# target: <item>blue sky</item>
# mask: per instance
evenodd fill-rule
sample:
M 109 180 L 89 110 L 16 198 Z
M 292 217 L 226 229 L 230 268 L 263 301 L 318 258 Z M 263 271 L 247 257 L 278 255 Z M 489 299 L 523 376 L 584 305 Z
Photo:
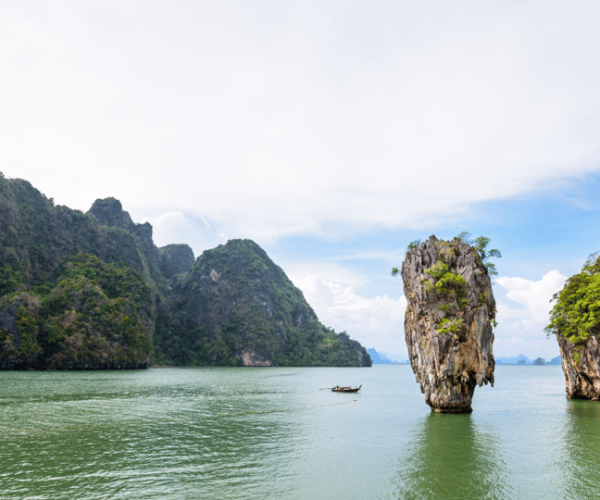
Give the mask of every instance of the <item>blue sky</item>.
M 324 324 L 347 332 L 365 345 L 399 357 L 406 355 L 402 322 L 405 304 L 401 280 L 390 277 L 391 266 L 400 265 L 407 242 L 428 237 L 450 238 L 465 230 L 490 237 L 492 246 L 501 250 L 495 289 L 499 322 L 494 349 L 497 356 L 523 355 L 550 358 L 558 354 L 557 344 L 543 333 L 551 297 L 600 245 L 597 234 L 600 178 L 600 50 L 599 2 L 522 1 L 518 2 L 298 1 L 67 1 L 51 2 L 6 0 L 0 6 L 0 160 L 5 176 L 25 178 L 58 203 L 86 211 L 97 197 L 118 197 L 136 221 L 151 221 L 157 245 L 186 241 L 197 253 L 233 238 L 251 238 L 260 244 L 302 290 Z

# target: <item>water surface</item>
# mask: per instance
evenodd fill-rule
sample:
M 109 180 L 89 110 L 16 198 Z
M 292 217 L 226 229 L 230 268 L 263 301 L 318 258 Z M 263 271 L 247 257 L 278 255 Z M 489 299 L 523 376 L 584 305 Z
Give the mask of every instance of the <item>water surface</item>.
M 600 497 L 600 403 L 566 400 L 560 366 L 497 366 L 495 387 L 476 388 L 472 415 L 442 415 L 430 413 L 409 366 L 376 366 L 370 369 L 332 368 L 159 368 L 142 371 L 102 372 L 0 372 L 0 499 L 134 499 L 246 498 L 251 499 L 507 499 L 518 498 L 579 499 Z M 364 385 L 359 394 L 340 394 L 318 389 L 338 384 Z

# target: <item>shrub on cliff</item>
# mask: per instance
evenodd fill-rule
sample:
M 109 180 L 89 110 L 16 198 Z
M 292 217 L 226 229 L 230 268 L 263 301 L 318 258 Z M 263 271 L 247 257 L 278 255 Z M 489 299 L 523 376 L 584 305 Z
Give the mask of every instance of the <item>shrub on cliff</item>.
M 556 302 L 550 313 L 550 322 L 546 329 L 546 333 L 564 337 L 572 343 L 584 342 L 592 336 L 600 334 L 600 257 L 593 255 L 584 265 L 581 272 L 568 279 L 562 291 L 555 293 L 552 300 Z

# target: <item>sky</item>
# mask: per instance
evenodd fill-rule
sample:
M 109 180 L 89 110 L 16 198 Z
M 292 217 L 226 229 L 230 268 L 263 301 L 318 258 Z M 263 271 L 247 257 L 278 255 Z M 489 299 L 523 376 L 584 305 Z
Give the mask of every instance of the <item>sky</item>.
M 494 355 L 558 356 L 557 342 L 544 333 L 552 296 L 600 245 L 598 228 L 600 175 L 600 60 L 599 1 L 512 1 L 248 1 L 58 0 L 52 1 L 0 0 L 0 170 L 8 177 L 26 179 L 57 203 L 87 211 L 96 198 L 117 197 L 136 222 L 151 222 L 156 244 L 188 243 L 196 254 L 235 238 L 249 238 L 259 243 L 302 291 L 323 323 L 399 360 L 406 357 L 403 328 L 405 300 L 401 278 L 391 278 L 390 268 L 400 265 L 408 242 L 434 235 L 448 240 L 462 231 L 491 238 L 491 247 L 501 250 L 494 290 L 498 309 Z

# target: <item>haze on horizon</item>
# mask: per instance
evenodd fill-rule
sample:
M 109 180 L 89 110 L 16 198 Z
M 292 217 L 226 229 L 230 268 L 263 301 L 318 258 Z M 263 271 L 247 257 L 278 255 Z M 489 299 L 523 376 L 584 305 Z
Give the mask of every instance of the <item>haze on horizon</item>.
M 401 280 L 389 277 L 391 267 L 401 264 L 407 242 L 433 234 L 446 240 L 465 230 L 492 238 L 491 246 L 502 251 L 495 288 L 499 321 L 494 348 L 496 356 L 555 357 L 557 344 L 543 333 L 552 296 L 594 251 L 599 250 L 600 124 L 598 2 L 459 2 L 251 2 L 62 1 L 52 2 L 7 0 L 0 4 L 0 61 L 1 65 L 0 159 L 5 176 L 24 178 L 58 203 L 87 211 L 95 199 L 115 196 L 137 221 L 151 221 L 157 245 L 186 241 L 197 254 L 231 238 L 251 238 L 260 244 L 302 290 L 322 322 L 385 354 L 406 354 L 402 324 L 405 305 Z

